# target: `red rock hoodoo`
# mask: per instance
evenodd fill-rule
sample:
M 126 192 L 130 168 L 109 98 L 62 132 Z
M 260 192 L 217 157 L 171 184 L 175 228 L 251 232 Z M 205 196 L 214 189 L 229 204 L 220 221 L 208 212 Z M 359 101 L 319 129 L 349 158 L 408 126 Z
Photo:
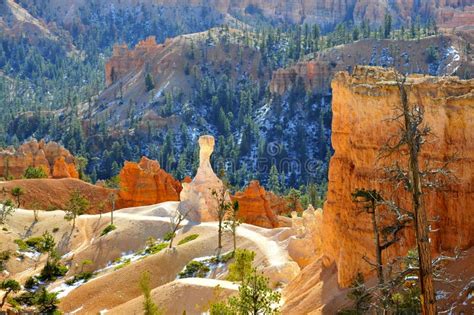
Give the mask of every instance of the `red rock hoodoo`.
M 250 182 L 247 188 L 242 192 L 238 192 L 231 198 L 239 202 L 239 217 L 246 223 L 252 224 L 264 227 L 271 228 L 278 227 L 278 220 L 276 215 L 271 206 L 271 202 L 267 195 L 267 193 L 257 180 L 255 180 Z
M 330 162 L 329 173 L 328 194 L 323 213 L 323 251 L 326 266 L 335 262 L 338 268 L 338 280 L 340 285 L 348 286 L 358 271 L 369 273 L 371 268 L 361 257 L 365 256 L 373 260 L 374 247 L 369 216 L 359 214 L 357 206 L 351 200 L 351 193 L 357 188 L 378 189 L 388 196 L 393 192 L 392 186 L 380 181 L 381 175 L 376 170 L 390 161 L 382 162 L 377 160 L 379 150 L 396 131 L 396 123 L 386 121 L 394 115 L 393 109 L 400 103 L 398 89 L 393 71 L 375 67 L 356 67 L 352 75 L 346 72 L 338 73 L 332 83 L 333 95 L 333 103 L 332 142 L 335 152 Z M 474 245 L 474 132 L 474 80 L 460 80 L 454 77 L 433 77 L 413 75 L 408 78 L 407 85 L 409 100 L 424 108 L 425 120 L 436 137 L 424 145 L 420 161 L 432 160 L 433 165 L 441 163 L 456 153 L 460 158 L 449 167 L 458 178 L 454 183 L 450 183 L 440 191 L 426 191 L 425 202 L 430 218 L 438 216 L 439 220 L 433 223 L 431 237 L 432 248 L 435 253 L 452 250 L 458 247 L 463 249 Z M 392 257 L 404 254 L 415 245 L 412 228 L 407 228 L 398 246 L 391 249 L 387 254 Z M 405 192 L 397 192 L 397 201 L 409 200 Z
M 17 149 L 10 147 L 0 151 L 0 177 L 6 177 L 21 178 L 28 167 L 39 167 L 43 168 L 47 175 L 56 178 L 78 178 L 79 175 L 76 169 L 76 159 L 69 151 L 57 143 L 52 141 L 47 143 L 43 140 L 39 141 L 33 140 L 22 145 Z
M 179 181 L 162 169 L 157 161 L 151 160 L 143 156 L 139 163 L 130 162 L 126 162 L 119 175 L 120 181 L 120 185 L 119 198 L 117 202 L 117 207 L 122 208 L 155 204 L 167 201 L 178 201 L 182 187 Z

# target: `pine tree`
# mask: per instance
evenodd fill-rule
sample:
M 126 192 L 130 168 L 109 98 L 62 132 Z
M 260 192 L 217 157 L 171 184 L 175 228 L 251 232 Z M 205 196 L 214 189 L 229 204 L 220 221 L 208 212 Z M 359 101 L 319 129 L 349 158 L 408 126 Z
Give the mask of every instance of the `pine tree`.
M 154 81 L 153 78 L 150 73 L 147 73 L 145 79 L 146 91 L 148 92 L 154 89 L 155 87 Z

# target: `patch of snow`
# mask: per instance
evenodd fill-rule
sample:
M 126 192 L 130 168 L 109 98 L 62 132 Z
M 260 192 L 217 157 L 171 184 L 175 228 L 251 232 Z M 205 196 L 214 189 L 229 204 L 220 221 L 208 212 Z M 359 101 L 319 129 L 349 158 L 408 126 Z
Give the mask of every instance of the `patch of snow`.
M 52 291 L 50 292 L 57 293 L 59 294 L 57 296 L 59 300 L 60 299 L 66 296 L 71 292 L 86 282 L 83 280 L 81 280 L 76 282 L 72 285 L 67 285 L 66 283 L 62 283 L 62 284 L 50 290 Z
M 77 309 L 69 313 L 70 314 L 75 314 L 82 310 L 83 308 L 83 306 L 82 306 Z
M 17 253 L 24 256 L 29 258 L 33 260 L 37 260 L 40 256 L 42 254 L 38 252 L 33 250 L 29 250 L 27 251 L 17 251 Z
M 157 101 L 162 95 L 164 90 L 169 86 L 170 82 L 171 81 L 167 81 L 164 86 L 160 88 L 154 96 L 153 99 L 153 101 Z

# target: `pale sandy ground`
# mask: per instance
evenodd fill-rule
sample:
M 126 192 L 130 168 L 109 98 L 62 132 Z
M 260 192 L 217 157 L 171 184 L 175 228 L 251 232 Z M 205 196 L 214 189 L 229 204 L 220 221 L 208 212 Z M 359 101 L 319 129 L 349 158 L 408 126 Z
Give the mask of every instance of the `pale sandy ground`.
M 167 314 L 182 314 L 185 309 L 187 314 L 200 314 L 208 310 L 210 305 L 210 301 L 221 300 L 237 292 L 238 290 L 238 285 L 225 281 L 211 279 L 191 278 L 180 279 L 164 285 L 157 288 L 152 291 L 152 296 L 155 303 L 162 306 L 162 310 Z M 141 296 L 132 300 L 110 310 L 107 314 L 122 315 L 135 314 L 139 315 L 143 314 L 143 297 Z
M 184 222 L 184 226 L 179 232 L 175 241 L 175 245 L 185 236 L 191 234 L 200 234 L 196 240 L 142 259 L 116 271 L 112 269 L 101 273 L 94 279 L 72 291 L 61 300 L 60 308 L 64 311 L 79 314 L 95 314 L 105 309 L 112 309 L 119 306 L 129 312 L 140 312 L 141 307 L 140 303 L 130 301 L 140 297 L 139 280 L 142 273 L 149 270 L 152 288 L 161 287 L 154 290 L 154 295 L 167 306 L 169 299 L 174 299 L 181 294 L 187 297 L 186 307 L 191 314 L 197 309 L 204 309 L 215 296 L 214 288 L 217 280 L 211 279 L 195 279 L 174 281 L 177 275 L 191 259 L 216 254 L 217 240 L 217 223 L 211 222 L 196 225 L 190 222 Z M 66 263 L 70 265 L 69 276 L 81 270 L 80 263 L 87 258 L 94 262 L 84 269 L 97 270 L 105 267 L 116 258 L 130 252 L 135 252 L 145 247 L 146 240 L 151 236 L 161 238 L 169 229 L 170 216 L 177 208 L 178 202 L 168 202 L 157 205 L 119 210 L 115 212 L 114 219 L 117 229 L 105 236 L 100 236 L 101 230 L 110 223 L 110 215 L 84 215 L 77 218 L 76 227 L 73 231 L 71 224 L 63 220 L 63 211 L 40 212 L 40 222 L 33 223 L 33 211 L 18 209 L 8 223 L 9 231 L 0 233 L 0 241 L 15 251 L 14 239 L 40 235 L 46 230 L 59 229 L 54 235 Z M 238 228 L 238 247 L 251 249 L 257 253 L 255 265 L 271 277 L 274 284 L 285 284 L 295 277 L 299 269 L 286 253 L 286 240 L 291 234 L 287 228 L 269 230 L 244 224 Z M 38 273 L 43 264 L 27 260 L 23 262 L 13 261 L 7 266 L 12 276 L 23 281 L 28 277 Z M 235 291 L 236 286 L 226 281 L 220 281 L 219 285 L 223 288 L 223 297 Z M 223 253 L 232 249 L 231 235 L 225 235 Z M 50 288 L 60 285 L 62 280 L 54 284 Z M 166 313 L 173 314 L 175 310 Z
M 176 280 L 176 276 L 191 259 L 216 254 L 217 236 L 217 223 L 187 224 L 179 231 L 175 243 L 188 234 L 199 234 L 198 239 L 171 250 L 165 250 L 116 271 L 112 269 L 99 273 L 97 277 L 72 291 L 61 300 L 60 308 L 67 313 L 82 314 L 96 314 L 107 309 L 109 314 L 142 314 L 142 293 L 139 288 L 139 280 L 142 273 L 149 270 L 153 299 L 165 309 L 167 314 L 182 314 L 184 309 L 189 314 L 197 314 L 206 309 L 211 301 L 225 297 L 236 292 L 237 288 L 233 283 L 219 279 L 184 279 Z M 34 224 L 32 211 L 18 209 L 8 221 L 7 231 L 0 230 L 0 249 L 16 250 L 15 239 L 41 235 L 46 230 L 59 229 L 53 233 L 64 261 L 71 266 L 68 277 L 80 270 L 80 262 L 90 258 L 94 263 L 85 269 L 97 270 L 104 268 L 108 263 L 128 252 L 135 252 L 145 247 L 148 237 L 161 238 L 169 229 L 169 217 L 177 207 L 177 201 L 157 205 L 119 210 L 115 212 L 115 224 L 119 228 L 105 236 L 100 236 L 101 230 L 110 223 L 110 215 L 85 215 L 78 218 L 75 230 L 71 229 L 71 223 L 64 221 L 64 211 L 40 212 L 40 221 Z M 347 306 L 346 290 L 341 290 L 337 284 L 336 267 L 324 268 L 319 260 L 309 265 L 291 281 L 292 275 L 285 269 L 293 263 L 285 251 L 287 239 L 292 234 L 289 229 L 265 229 L 243 224 L 238 230 L 238 246 L 256 251 L 255 265 L 275 278 L 279 277 L 289 283 L 283 290 L 283 314 L 334 314 L 340 309 Z M 468 314 L 474 309 L 474 294 L 469 287 L 474 285 L 474 248 L 464 253 L 463 259 L 448 264 L 447 269 L 457 277 L 454 285 L 442 285 L 437 288 L 446 292 L 446 297 L 439 303 L 444 311 L 448 305 L 456 304 L 456 310 L 461 310 Z M 27 277 L 39 273 L 46 257 L 42 257 L 37 261 L 27 258 L 21 262 L 14 258 L 7 265 L 11 277 L 24 281 Z M 223 252 L 231 250 L 232 242 L 230 236 L 225 235 Z M 51 286 L 60 285 L 63 280 Z M 222 289 L 216 290 L 218 284 Z

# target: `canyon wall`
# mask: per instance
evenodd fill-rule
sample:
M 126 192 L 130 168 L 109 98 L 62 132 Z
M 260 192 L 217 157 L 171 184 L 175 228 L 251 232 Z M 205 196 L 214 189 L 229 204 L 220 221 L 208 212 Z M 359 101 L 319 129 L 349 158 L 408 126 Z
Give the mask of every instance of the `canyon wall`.
M 76 169 L 76 159 L 69 151 L 57 143 L 52 141 L 47 143 L 43 140 L 39 141 L 33 140 L 23 144 L 17 148 L 9 147 L 0 151 L 0 177 L 8 178 L 6 177 L 21 178 L 24 174 L 25 170 L 29 167 L 41 167 L 49 177 L 58 178 L 78 178 L 79 175 Z
M 356 67 L 352 75 L 346 72 L 337 73 L 332 83 L 333 103 L 332 142 L 335 152 L 330 162 L 327 200 L 324 207 L 323 224 L 323 246 L 324 260 L 327 267 L 334 262 L 338 268 L 338 280 L 340 285 L 348 286 L 358 271 L 369 273 L 371 266 L 363 260 L 363 255 L 374 261 L 374 248 L 373 235 L 369 216 L 361 212 L 357 205 L 352 202 L 351 194 L 356 188 L 376 189 L 381 190 L 385 198 L 391 198 L 405 206 L 410 204 L 408 196 L 402 189 L 396 190 L 386 182 L 381 182 L 382 174 L 377 170 L 391 161 L 378 159 L 379 150 L 397 130 L 397 123 L 386 120 L 394 116 L 394 108 L 400 104 L 399 93 L 395 80 L 395 73 L 391 70 L 375 67 Z M 456 177 L 455 181 L 450 182 L 439 191 L 426 191 L 425 202 L 430 218 L 439 217 L 432 225 L 431 242 L 434 253 L 453 250 L 458 247 L 464 249 L 474 245 L 474 80 L 460 80 L 454 77 L 434 77 L 413 75 L 408 78 L 407 85 L 409 101 L 422 107 L 425 114 L 425 121 L 431 128 L 433 135 L 424 146 L 420 160 L 423 166 L 425 161 L 430 160 L 433 166 L 440 165 L 456 153 L 458 158 L 450 167 Z M 388 256 L 403 255 L 414 246 L 413 228 L 404 229 L 401 241 L 384 256 L 385 261 Z M 393 157 L 402 161 L 402 157 Z
M 135 6 L 173 8 L 177 10 L 182 10 L 200 8 L 205 12 L 219 12 L 224 15 L 228 14 L 240 16 L 244 15 L 255 18 L 261 16 L 274 21 L 283 21 L 297 23 L 317 23 L 324 27 L 331 27 L 339 23 L 350 20 L 359 23 L 363 20 L 367 20 L 374 25 L 379 25 L 383 24 L 385 13 L 389 12 L 394 18 L 394 23 L 402 22 L 406 23 L 415 19 L 418 14 L 425 21 L 431 16 L 435 18 L 441 26 L 454 27 L 464 25 L 474 25 L 474 3 L 470 0 L 445 0 L 441 1 L 433 0 L 416 1 L 412 0 L 397 0 L 393 1 L 383 0 L 304 0 L 298 1 L 276 0 L 160 0 L 115 0 L 100 3 L 100 10 L 106 13 L 113 10 L 130 8 Z M 50 0 L 51 6 L 57 10 L 59 18 L 67 23 L 73 20 L 77 15 L 78 8 L 88 6 L 88 0 Z
M 416 41 L 410 40 L 382 40 L 364 39 L 348 44 L 335 47 L 315 54 L 311 60 L 301 61 L 289 67 L 276 70 L 273 74 L 269 88 L 272 93 L 282 95 L 286 93 L 299 84 L 303 84 L 306 90 L 314 93 L 323 94 L 330 93 L 332 79 L 337 72 L 351 70 L 357 65 L 392 66 L 394 62 L 393 55 L 390 51 L 394 45 L 402 52 L 408 62 L 395 61 L 398 69 L 405 72 L 438 75 L 454 75 L 463 76 L 467 73 L 472 73 L 473 61 L 472 53 L 466 53 L 466 48 L 471 41 L 474 31 L 461 31 L 454 34 L 433 36 Z M 426 52 L 429 47 L 438 47 L 439 58 L 436 62 L 427 63 Z

